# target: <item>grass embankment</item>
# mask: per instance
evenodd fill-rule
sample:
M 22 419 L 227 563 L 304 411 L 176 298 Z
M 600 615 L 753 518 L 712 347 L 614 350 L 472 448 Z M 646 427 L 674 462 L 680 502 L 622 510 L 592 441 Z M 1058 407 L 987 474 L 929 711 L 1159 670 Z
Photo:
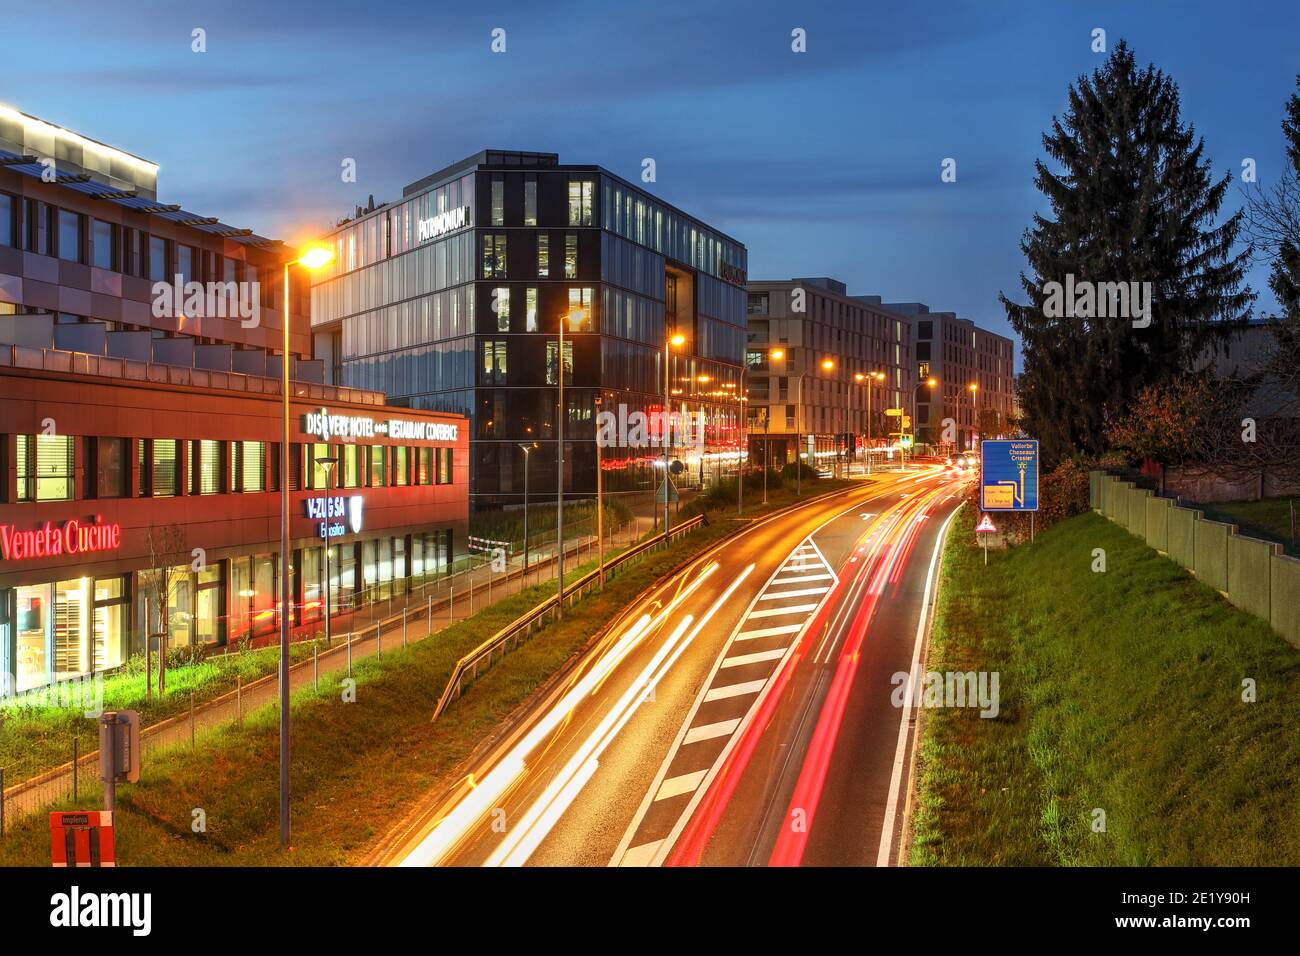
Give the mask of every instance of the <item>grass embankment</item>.
M 7 787 L 72 760 L 74 738 L 78 740 L 82 755 L 98 749 L 98 719 L 85 716 L 86 709 L 94 707 L 94 687 L 76 682 L 76 686 L 53 687 L 36 693 L 0 702 L 0 767 L 5 768 Z M 215 654 L 202 661 L 166 669 L 166 694 L 160 698 L 157 687 L 157 656 L 154 657 L 154 684 L 151 698 L 147 699 L 143 655 L 129 662 L 127 670 L 102 677 L 104 710 L 134 709 L 140 712 L 142 726 L 147 726 L 188 710 L 192 691 L 198 705 L 235 690 L 240 678 L 246 684 L 276 672 L 278 648 L 264 648 L 241 653 Z M 313 642 L 301 642 L 291 648 L 292 661 L 309 658 Z
M 927 670 L 1000 671 L 1001 711 L 996 719 L 981 719 L 975 709 L 927 710 L 924 717 L 912 862 L 916 865 L 1300 865 L 1300 808 L 1294 793 L 1300 766 L 1300 654 L 1259 620 L 1236 609 L 1177 565 L 1100 516 L 1085 513 L 1041 533 L 1033 545 L 990 555 L 987 569 L 973 538 L 974 515 L 967 508 L 955 523 L 945 552 L 942 582 Z M 1091 572 L 1095 547 L 1106 550 L 1106 573 Z M 1243 679 L 1255 681 L 1257 702 L 1243 702 Z M 1105 810 L 1105 832 L 1093 832 L 1093 809 Z
M 1215 503 L 1201 506 L 1209 518 L 1236 523 L 1242 534 L 1282 543 L 1288 554 L 1300 556 L 1300 538 L 1293 534 L 1292 507 L 1300 516 L 1300 499 L 1279 497 L 1251 501 Z
M 354 863 L 405 811 L 409 800 L 437 784 L 544 681 L 652 582 L 675 566 L 736 530 L 732 520 L 717 521 L 630 566 L 597 594 L 590 595 L 567 612 L 561 623 L 548 625 L 476 680 L 436 723 L 429 720 L 457 659 L 553 592 L 545 583 L 496 604 L 430 638 L 355 664 L 356 702 L 343 702 L 342 674 L 322 679 L 319 692 L 299 691 L 293 700 L 293 853 L 282 853 L 278 846 L 278 745 L 276 709 L 268 706 L 248 715 L 242 727 L 229 726 L 200 735 L 198 753 L 176 747 L 147 761 L 140 784 L 119 787 L 116 825 L 117 855 L 123 865 L 328 865 Z M 21 820 L 0 843 L 0 865 L 48 865 L 48 829 L 43 815 Z M 195 809 L 206 813 L 206 833 L 191 832 Z M 575 578 L 593 566 L 585 565 L 572 571 Z

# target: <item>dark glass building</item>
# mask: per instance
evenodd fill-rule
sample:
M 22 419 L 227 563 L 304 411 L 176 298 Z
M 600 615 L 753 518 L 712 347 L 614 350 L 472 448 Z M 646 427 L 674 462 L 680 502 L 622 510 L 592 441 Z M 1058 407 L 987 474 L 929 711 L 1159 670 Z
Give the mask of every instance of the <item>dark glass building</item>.
M 471 502 L 478 508 L 520 503 L 524 492 L 524 444 L 531 445 L 530 493 L 555 493 L 560 320 L 579 311 L 582 321 L 564 328 L 565 493 L 591 495 L 596 485 L 596 401 L 622 421 L 640 411 L 656 424 L 664 418 L 666 353 L 668 405 L 678 423 L 671 452 L 678 486 L 699 484 L 735 468 L 743 447 L 742 368 L 745 347 L 747 259 L 745 246 L 598 166 L 561 164 L 557 154 L 486 150 L 405 187 L 402 200 L 358 212 L 326 238 L 336 248 L 335 264 L 313 277 L 312 318 L 317 357 L 325 357 L 331 383 L 381 391 L 392 404 L 466 414 L 471 420 Z M 654 425 L 649 441 L 602 448 L 607 492 L 650 491 L 663 456 Z

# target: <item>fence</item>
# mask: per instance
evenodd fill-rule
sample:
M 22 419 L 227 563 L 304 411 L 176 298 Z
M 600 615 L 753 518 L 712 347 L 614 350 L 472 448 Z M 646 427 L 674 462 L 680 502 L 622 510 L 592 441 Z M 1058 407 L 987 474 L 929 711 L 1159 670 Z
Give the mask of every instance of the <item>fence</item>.
M 331 646 L 320 645 L 320 656 L 351 659 L 354 650 L 371 643 L 375 653 L 381 655 L 385 645 L 394 648 L 432 633 L 435 623 L 445 627 L 472 614 L 494 599 L 554 577 L 555 549 L 553 540 L 549 549 L 533 552 L 526 571 L 519 560 L 510 562 L 504 571 L 494 572 L 481 560 L 453 577 L 428 578 L 425 588 L 409 587 L 396 604 L 389 594 L 390 615 L 382 614 L 383 601 L 375 601 L 368 607 L 369 617 L 354 614 L 348 627 L 336 629 Z M 0 769 L 0 837 L 4 825 L 68 797 L 98 800 L 100 791 L 98 754 L 93 745 L 82 746 L 74 730 L 68 734 L 66 761 L 58 766 L 10 763 Z M 197 732 L 217 724 L 240 721 L 253 709 L 274 701 L 279 676 L 273 673 L 246 684 L 238 683 L 235 690 L 195 705 L 174 716 L 143 728 L 141 735 L 142 757 L 175 746 L 196 746 Z M 566 557 L 577 563 L 595 556 L 598 547 L 594 535 L 571 540 L 566 533 Z M 317 677 L 315 650 L 312 657 L 292 665 L 290 675 L 291 689 L 314 683 Z M 630 558 L 662 543 L 662 533 L 606 562 L 607 575 Z M 565 590 L 570 603 L 586 592 L 599 573 L 591 572 Z M 607 547 L 617 547 L 615 538 L 635 541 L 635 521 L 623 535 L 608 535 Z M 673 536 L 698 526 L 698 518 L 673 528 Z M 323 634 L 323 621 L 317 634 L 300 633 L 297 639 L 308 640 Z M 553 596 L 541 606 L 550 608 L 555 600 Z M 7 718 L 0 709 L 0 722 Z
M 489 668 L 498 655 L 503 656 L 529 637 L 534 629 L 548 616 L 556 618 L 562 610 L 561 595 L 553 595 L 485 641 L 458 661 L 436 706 L 433 719 L 437 719 L 451 702 L 460 696 L 466 684 L 476 679 L 481 668 Z M 665 547 L 675 538 L 707 523 L 704 515 L 697 515 L 672 528 L 667 536 L 662 532 L 657 536 L 629 549 L 605 564 L 604 573 L 606 579 L 616 574 L 621 567 L 660 547 Z M 562 598 L 570 606 L 600 582 L 601 570 L 597 569 L 588 573 L 564 590 Z
M 1154 496 L 1153 492 L 1101 471 L 1089 472 L 1090 506 L 1132 533 L 1218 591 L 1237 607 L 1266 621 L 1291 644 L 1300 648 L 1300 560 L 1283 554 L 1282 545 L 1239 534 L 1235 525 L 1207 519 L 1202 511 L 1181 506 L 1175 499 Z

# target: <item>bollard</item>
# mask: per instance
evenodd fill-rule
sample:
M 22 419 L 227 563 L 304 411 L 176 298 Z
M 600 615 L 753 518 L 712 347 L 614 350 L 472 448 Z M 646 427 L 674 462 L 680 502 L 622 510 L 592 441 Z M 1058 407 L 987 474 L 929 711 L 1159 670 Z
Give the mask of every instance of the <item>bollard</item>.
M 313 647 L 313 686 L 314 692 L 318 692 L 318 657 L 317 652 L 318 648 L 315 644 Z
M 73 745 L 73 759 L 72 788 L 73 798 L 74 802 L 78 800 L 79 788 L 79 778 L 78 774 L 79 762 L 79 738 L 74 736 Z

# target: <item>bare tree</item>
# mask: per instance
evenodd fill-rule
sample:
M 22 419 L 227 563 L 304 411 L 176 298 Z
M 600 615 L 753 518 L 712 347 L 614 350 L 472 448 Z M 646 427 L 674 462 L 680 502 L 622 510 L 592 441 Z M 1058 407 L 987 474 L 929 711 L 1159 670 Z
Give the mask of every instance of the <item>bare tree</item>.
M 152 631 L 153 623 L 147 617 L 144 623 L 146 646 L 154 633 L 160 635 L 159 657 L 159 696 L 165 692 L 165 681 L 168 627 L 168 610 L 182 581 L 188 578 L 190 556 L 184 530 L 175 524 L 160 526 L 151 525 L 146 532 L 149 566 L 141 575 L 142 587 L 157 615 L 157 631 Z

